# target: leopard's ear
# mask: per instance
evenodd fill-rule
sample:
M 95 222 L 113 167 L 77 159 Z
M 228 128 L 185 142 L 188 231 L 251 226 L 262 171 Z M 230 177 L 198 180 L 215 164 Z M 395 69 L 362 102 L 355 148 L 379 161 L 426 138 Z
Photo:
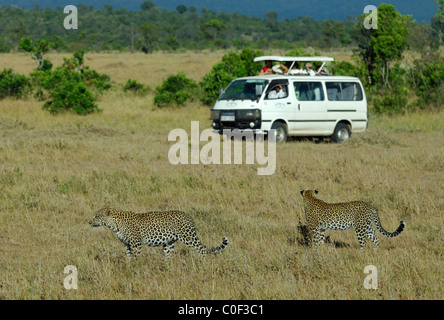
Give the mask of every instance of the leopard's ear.
M 314 193 L 317 195 L 319 191 L 316 189 L 315 188 Z
M 304 193 L 304 190 L 302 188 L 300 191 L 301 195 L 305 194 Z
M 110 208 L 106 207 L 103 208 L 98 211 L 97 210 L 97 214 L 101 214 L 107 216 L 109 216 L 111 214 L 112 210 Z

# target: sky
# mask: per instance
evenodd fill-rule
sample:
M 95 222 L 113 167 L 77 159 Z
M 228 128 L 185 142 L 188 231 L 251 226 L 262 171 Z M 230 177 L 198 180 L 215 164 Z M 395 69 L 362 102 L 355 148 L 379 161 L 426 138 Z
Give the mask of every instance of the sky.
M 232 13 L 237 12 L 242 14 L 264 18 L 266 12 L 273 11 L 277 11 L 279 20 L 295 18 L 302 16 L 310 16 L 316 20 L 324 20 L 328 19 L 341 20 L 345 20 L 350 16 L 356 16 L 363 13 L 364 7 L 371 4 L 377 6 L 383 3 L 393 4 L 397 10 L 403 14 L 410 14 L 418 21 L 429 21 L 432 16 L 436 13 L 437 6 L 433 0 L 309 0 L 275 0 L 271 1 L 267 0 L 157 0 L 151 0 L 156 6 L 170 10 L 175 10 L 178 4 L 182 4 L 188 7 L 193 5 L 199 13 L 203 7 L 218 12 L 224 11 Z M 50 7 L 55 9 L 58 6 L 63 7 L 70 4 L 74 5 L 83 4 L 90 5 L 102 10 L 104 3 L 109 3 L 116 9 L 124 7 L 130 10 L 140 10 L 140 4 L 146 0 L 31 0 L 0 0 L 0 5 L 15 5 L 31 9 L 34 4 L 38 4 L 40 9 Z

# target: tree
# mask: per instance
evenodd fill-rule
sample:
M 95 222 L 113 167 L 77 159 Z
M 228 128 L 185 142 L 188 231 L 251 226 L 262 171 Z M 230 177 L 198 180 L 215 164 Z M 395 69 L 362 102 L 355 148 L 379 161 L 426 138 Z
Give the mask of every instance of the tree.
M 177 6 L 176 9 L 179 14 L 182 14 L 186 12 L 187 11 L 187 7 L 185 5 L 181 4 Z
M 180 43 L 175 36 L 170 36 L 165 39 L 166 46 L 167 45 L 172 51 L 176 51 L 180 46 Z
M 7 34 L 10 39 L 15 45 L 14 51 L 15 50 L 17 50 L 17 43 L 19 43 L 20 39 L 29 33 L 28 29 L 26 25 L 22 19 L 18 20 L 16 20 L 10 27 L 6 28 Z
M 158 31 L 158 28 L 152 24 L 145 24 L 139 27 L 139 31 L 140 31 L 144 40 L 144 47 L 142 50 L 146 53 L 150 53 L 154 51 L 154 46 L 158 39 L 157 35 Z
M 275 32 L 279 30 L 279 23 L 277 19 L 278 15 L 278 13 L 274 11 L 269 12 L 265 13 L 265 17 L 264 21 L 266 26 L 271 30 L 269 31 Z
M 329 48 L 338 46 L 340 40 L 344 38 L 344 30 L 343 25 L 341 22 L 334 20 L 327 20 L 323 22 L 323 28 L 321 41 L 321 45 L 326 48 Z
M 214 40 L 219 36 L 222 31 L 228 28 L 224 23 L 216 19 L 212 19 L 200 25 L 200 28 L 202 36 L 207 40 Z
M 49 61 L 44 59 L 43 57 L 50 49 L 54 44 L 45 40 L 37 40 L 34 44 L 29 37 L 23 37 L 19 43 L 19 49 L 20 49 L 30 54 L 32 58 L 36 61 L 37 67 L 38 70 L 47 69 L 51 69 L 52 65 Z
M 356 52 L 362 63 L 365 64 L 368 72 L 369 80 L 371 85 L 380 84 L 384 87 L 389 86 L 390 63 L 401 59 L 403 51 L 407 48 L 408 44 L 407 40 L 408 32 L 408 26 L 412 17 L 409 15 L 403 15 L 395 10 L 394 6 L 385 4 L 381 4 L 377 9 L 377 16 L 378 18 L 377 29 L 368 29 L 364 27 L 364 22 L 366 15 L 359 16 L 355 25 L 356 32 L 354 37 L 358 45 Z
M 435 33 L 437 45 L 438 49 L 443 43 L 444 39 L 443 40 L 444 34 L 444 0 L 435 0 L 438 6 L 438 8 L 437 12 L 430 22 L 433 32 Z
M 143 2 L 140 6 L 143 11 L 148 11 L 152 10 L 155 6 L 156 5 L 152 2 L 150 1 L 147 1 Z

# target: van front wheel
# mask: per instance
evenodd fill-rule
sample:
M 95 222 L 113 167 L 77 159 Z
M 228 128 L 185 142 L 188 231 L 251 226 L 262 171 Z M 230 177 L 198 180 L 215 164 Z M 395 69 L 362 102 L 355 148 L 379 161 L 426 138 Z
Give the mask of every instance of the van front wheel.
M 287 134 L 287 128 L 285 124 L 281 122 L 274 122 L 271 128 L 272 129 L 277 130 L 275 131 L 276 135 L 276 143 L 279 143 L 286 142 L 288 137 Z
M 349 139 L 351 135 L 350 129 L 348 125 L 347 124 L 340 122 L 342 123 L 338 123 L 336 127 L 332 136 L 332 140 L 337 143 L 342 143 Z

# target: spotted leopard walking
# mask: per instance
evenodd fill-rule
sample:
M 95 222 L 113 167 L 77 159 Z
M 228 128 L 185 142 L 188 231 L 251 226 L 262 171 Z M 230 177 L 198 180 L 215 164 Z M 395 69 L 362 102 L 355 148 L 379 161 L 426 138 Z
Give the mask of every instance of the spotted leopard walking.
M 366 202 L 360 201 L 356 201 L 344 203 L 328 203 L 316 198 L 318 190 L 300 190 L 303 198 L 306 217 L 308 225 L 310 240 L 317 245 L 323 244 L 325 240 L 325 229 L 336 230 L 345 230 L 354 227 L 361 249 L 365 246 L 367 237 L 372 241 L 375 251 L 379 245 L 379 241 L 373 227 L 373 221 L 376 227 L 384 236 L 391 237 L 397 236 L 405 229 L 406 225 L 404 221 L 400 221 L 400 225 L 396 231 L 392 233 L 386 231 L 382 226 L 380 222 L 377 210 L 374 206 Z
M 162 212 L 156 211 L 144 213 L 137 213 L 129 211 L 120 211 L 108 208 L 104 208 L 97 211 L 90 223 L 91 227 L 96 228 L 101 226 L 105 226 L 111 229 L 117 236 L 120 241 L 125 244 L 128 257 L 133 258 L 140 254 L 142 245 L 144 243 L 150 246 L 158 246 L 162 245 L 166 257 L 170 257 L 174 250 L 175 242 L 180 241 L 190 248 L 197 250 L 202 255 L 219 252 L 225 249 L 228 244 L 228 239 L 224 237 L 221 245 L 213 248 L 208 248 L 202 244 L 197 236 L 194 223 L 190 216 L 181 211 L 168 211 Z

